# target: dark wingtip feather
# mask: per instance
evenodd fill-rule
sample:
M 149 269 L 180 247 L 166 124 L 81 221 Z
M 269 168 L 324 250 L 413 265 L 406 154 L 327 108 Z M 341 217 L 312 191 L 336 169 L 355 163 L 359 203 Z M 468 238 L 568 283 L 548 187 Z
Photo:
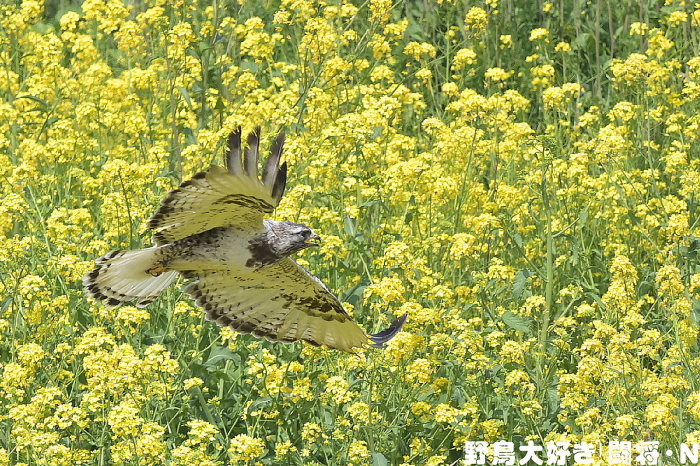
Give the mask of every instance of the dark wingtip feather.
M 241 147 L 241 142 L 242 130 L 240 126 L 236 130 L 229 134 L 227 142 L 227 147 L 228 149 L 226 157 L 226 165 L 229 173 L 236 175 L 242 174 Z
M 375 334 L 370 334 L 369 336 L 372 343 L 370 346 L 377 348 L 386 348 L 386 343 L 396 336 L 400 332 L 404 325 L 407 319 L 407 314 L 405 314 L 398 318 L 386 329 L 382 331 Z
M 245 155 L 245 170 L 249 176 L 257 177 L 257 171 L 259 147 L 261 129 L 258 125 L 247 137 L 247 147 L 244 153 Z
M 270 188 L 273 186 L 277 175 L 285 141 L 285 134 L 281 132 L 275 140 L 272 146 L 271 152 L 264 170 L 262 179 L 264 185 Z
M 272 196 L 278 204 L 279 203 L 284 193 L 286 185 L 287 175 L 287 162 L 284 162 L 280 167 L 276 177 L 274 183 L 272 190 Z

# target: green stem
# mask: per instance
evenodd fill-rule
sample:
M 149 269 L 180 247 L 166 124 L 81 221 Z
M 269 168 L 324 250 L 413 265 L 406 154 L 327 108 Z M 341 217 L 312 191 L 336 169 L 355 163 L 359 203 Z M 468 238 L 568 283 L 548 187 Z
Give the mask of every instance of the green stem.
M 545 167 L 542 183 L 542 194 L 543 204 L 546 214 L 546 269 L 545 292 L 545 298 L 546 302 L 539 334 L 538 343 L 539 349 L 537 358 L 539 373 L 543 375 L 543 369 L 542 367 L 543 359 L 546 353 L 546 347 L 548 336 L 548 329 L 550 322 L 552 304 L 553 286 L 553 241 L 551 211 L 549 200 L 548 192 L 547 173 L 548 167 Z

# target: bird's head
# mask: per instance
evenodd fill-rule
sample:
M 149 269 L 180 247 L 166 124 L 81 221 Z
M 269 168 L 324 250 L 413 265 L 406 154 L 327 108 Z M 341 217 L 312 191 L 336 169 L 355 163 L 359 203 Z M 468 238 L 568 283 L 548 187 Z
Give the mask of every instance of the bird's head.
M 305 225 L 287 221 L 280 222 L 268 220 L 266 221 L 269 231 L 268 235 L 270 244 L 280 256 L 287 256 L 303 249 L 315 246 L 319 246 L 320 238 L 312 229 Z

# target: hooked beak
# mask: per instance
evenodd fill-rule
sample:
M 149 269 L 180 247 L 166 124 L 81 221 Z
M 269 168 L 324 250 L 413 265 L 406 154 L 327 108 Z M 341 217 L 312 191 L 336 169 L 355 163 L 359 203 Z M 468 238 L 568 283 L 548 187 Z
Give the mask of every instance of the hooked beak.
M 304 244 L 307 247 L 311 247 L 315 246 L 316 247 L 320 246 L 321 239 L 316 233 L 312 233 L 312 234 L 309 238 Z

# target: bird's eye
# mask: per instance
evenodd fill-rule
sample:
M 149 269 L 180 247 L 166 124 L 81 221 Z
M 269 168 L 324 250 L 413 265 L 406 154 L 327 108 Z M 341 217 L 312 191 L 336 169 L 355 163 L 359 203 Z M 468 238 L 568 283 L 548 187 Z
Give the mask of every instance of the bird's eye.
M 309 230 L 302 230 L 302 232 L 301 233 L 304 239 L 308 239 L 311 235 L 311 231 Z

